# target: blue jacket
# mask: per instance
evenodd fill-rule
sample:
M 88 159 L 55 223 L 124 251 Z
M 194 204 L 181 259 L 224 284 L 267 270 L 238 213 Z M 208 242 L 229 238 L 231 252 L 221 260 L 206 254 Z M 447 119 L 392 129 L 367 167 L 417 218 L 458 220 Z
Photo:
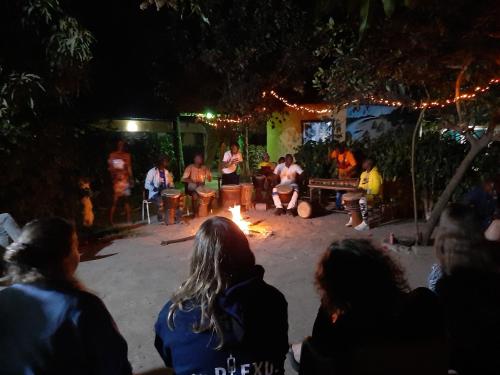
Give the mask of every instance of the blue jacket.
M 118 331 L 112 318 L 101 300 L 94 295 L 68 286 L 35 283 L 31 284 L 17 284 L 0 291 L 0 374 L 5 375 L 81 375 L 85 374 L 100 375 L 131 375 L 131 367 L 127 359 L 127 344 Z
M 474 207 L 481 222 L 482 229 L 487 229 L 493 218 L 497 205 L 496 198 L 496 194 L 488 194 L 482 187 L 478 186 L 471 190 L 465 195 L 464 200 L 464 204 L 470 205 Z
M 173 368 L 176 375 L 209 375 L 284 374 L 283 364 L 288 350 L 288 342 L 287 303 L 283 295 L 276 289 L 263 281 L 264 269 L 257 265 L 250 277 L 226 290 L 218 299 L 221 310 L 225 313 L 224 346 L 219 350 L 215 349 L 220 341 L 213 332 L 194 333 L 192 330 L 193 324 L 200 321 L 200 308 L 189 311 L 177 311 L 174 320 L 175 327 L 172 331 L 168 326 L 167 319 L 171 301 L 167 303 L 161 311 L 155 326 L 156 334 L 155 345 L 167 367 Z

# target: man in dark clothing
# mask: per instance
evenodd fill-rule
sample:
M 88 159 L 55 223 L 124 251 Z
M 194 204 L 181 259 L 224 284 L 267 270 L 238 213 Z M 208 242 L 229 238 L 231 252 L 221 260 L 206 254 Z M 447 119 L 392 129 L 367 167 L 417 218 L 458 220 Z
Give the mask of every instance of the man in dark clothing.
M 491 222 L 495 213 L 497 206 L 497 195 L 495 189 L 493 180 L 488 179 L 483 182 L 483 184 L 475 187 L 465 195 L 463 203 L 474 208 L 481 221 L 482 230 L 486 230 Z

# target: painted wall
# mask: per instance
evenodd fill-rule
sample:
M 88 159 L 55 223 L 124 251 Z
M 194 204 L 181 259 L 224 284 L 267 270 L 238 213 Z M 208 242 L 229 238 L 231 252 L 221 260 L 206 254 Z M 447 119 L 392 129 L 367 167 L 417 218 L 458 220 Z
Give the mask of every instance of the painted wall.
M 303 144 L 302 129 L 302 121 L 315 121 L 313 120 L 324 121 L 333 120 L 337 127 L 340 127 L 340 131 L 333 132 L 341 138 L 345 135 L 346 111 L 342 110 L 337 113 L 332 112 L 322 115 L 296 110 L 287 109 L 285 113 L 274 113 L 267 122 L 267 150 L 272 161 L 277 161 L 279 157 L 289 153 L 295 153 L 296 148 Z M 306 107 L 321 109 L 324 108 L 324 104 L 311 104 Z

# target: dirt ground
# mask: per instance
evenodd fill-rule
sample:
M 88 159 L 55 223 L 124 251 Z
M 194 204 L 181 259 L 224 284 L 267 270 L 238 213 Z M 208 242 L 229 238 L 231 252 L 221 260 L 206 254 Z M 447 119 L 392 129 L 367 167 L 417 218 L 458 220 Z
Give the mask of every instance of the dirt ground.
M 154 335 L 153 326 L 159 311 L 172 293 L 180 284 L 187 273 L 193 240 L 161 247 L 160 242 L 194 235 L 203 219 L 194 219 L 188 223 L 166 226 L 155 223 L 140 226 L 128 232 L 127 237 L 111 239 L 94 255 L 84 257 L 78 271 L 78 276 L 88 288 L 102 298 L 116 321 L 117 325 L 129 344 L 129 358 L 136 373 L 145 373 L 164 367 L 153 345 Z M 346 238 L 370 238 L 379 245 L 391 232 L 398 236 L 412 236 L 413 223 L 405 222 L 378 227 L 368 232 L 359 233 L 344 226 L 348 216 L 338 213 L 311 219 L 294 218 L 288 216 L 274 217 L 271 212 L 249 211 L 250 222 L 262 221 L 261 225 L 272 228 L 273 235 L 265 238 L 259 234 L 249 238 L 258 263 L 266 269 L 265 280 L 280 289 L 286 297 L 289 305 L 289 338 L 292 343 L 310 334 L 319 302 L 313 283 L 314 270 L 320 255 L 331 241 Z M 401 251 L 387 250 L 398 259 L 407 272 L 407 277 L 412 287 L 425 286 L 426 278 L 434 259 L 431 249 L 421 249 L 417 251 Z M 287 364 L 287 375 L 293 373 Z

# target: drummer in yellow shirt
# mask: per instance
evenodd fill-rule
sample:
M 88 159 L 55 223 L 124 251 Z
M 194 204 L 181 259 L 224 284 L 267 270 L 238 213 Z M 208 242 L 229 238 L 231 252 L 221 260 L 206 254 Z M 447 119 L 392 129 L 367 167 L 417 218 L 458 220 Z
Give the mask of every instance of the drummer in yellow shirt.
M 364 193 L 364 195 L 359 202 L 361 214 L 363 220 L 362 223 L 355 227 L 356 230 L 361 231 L 369 230 L 370 228 L 368 224 L 368 204 L 373 202 L 382 196 L 383 179 L 376 166 L 374 158 L 366 158 L 362 165 L 364 171 L 361 174 L 358 187 L 360 191 Z M 346 226 L 352 226 L 352 218 L 350 218 Z

